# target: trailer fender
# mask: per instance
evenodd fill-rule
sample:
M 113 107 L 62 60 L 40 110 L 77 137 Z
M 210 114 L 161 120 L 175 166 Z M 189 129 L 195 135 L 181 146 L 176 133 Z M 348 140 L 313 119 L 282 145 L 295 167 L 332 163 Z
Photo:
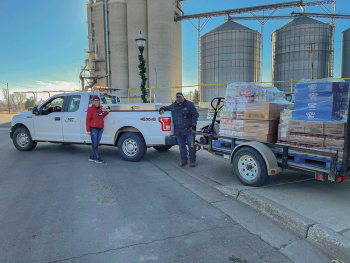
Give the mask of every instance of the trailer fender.
M 238 150 L 244 147 L 250 147 L 258 151 L 265 161 L 267 169 L 268 175 L 273 175 L 278 173 L 282 171 L 282 170 L 278 165 L 275 155 L 273 153 L 270 148 L 268 148 L 265 144 L 258 142 L 246 142 L 237 146 L 231 153 L 230 159 L 230 163 L 232 164 L 234 155 Z

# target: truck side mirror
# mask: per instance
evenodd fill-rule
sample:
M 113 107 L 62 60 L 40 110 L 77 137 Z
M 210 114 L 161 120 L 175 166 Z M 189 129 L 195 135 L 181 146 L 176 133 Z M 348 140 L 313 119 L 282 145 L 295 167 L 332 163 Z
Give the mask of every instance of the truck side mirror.
M 32 110 L 32 112 L 34 115 L 38 115 L 39 113 L 38 106 L 34 106 Z

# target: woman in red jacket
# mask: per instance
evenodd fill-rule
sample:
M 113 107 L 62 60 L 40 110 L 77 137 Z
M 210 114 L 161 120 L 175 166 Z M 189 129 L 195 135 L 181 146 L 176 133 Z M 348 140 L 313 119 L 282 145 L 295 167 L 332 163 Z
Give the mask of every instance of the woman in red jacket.
M 99 154 L 99 152 L 98 147 L 102 136 L 104 125 L 104 117 L 107 116 L 110 111 L 108 108 L 104 113 L 102 110 L 103 107 L 101 106 L 99 97 L 95 95 L 94 97 L 93 95 L 93 102 L 92 106 L 88 108 L 86 120 L 86 125 L 87 133 L 91 136 L 92 146 L 92 150 L 90 154 L 89 161 L 94 161 L 98 163 L 104 163 Z

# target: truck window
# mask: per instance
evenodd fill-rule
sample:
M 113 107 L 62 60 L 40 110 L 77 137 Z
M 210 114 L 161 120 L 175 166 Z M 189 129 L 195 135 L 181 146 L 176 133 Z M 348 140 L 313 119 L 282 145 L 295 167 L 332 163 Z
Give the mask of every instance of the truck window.
M 118 104 L 120 102 L 119 98 L 116 97 L 116 96 L 100 94 L 101 104 Z M 90 104 L 92 104 L 92 94 L 90 97 Z
M 48 115 L 54 112 L 62 112 L 62 108 L 64 100 L 64 97 L 58 97 L 50 101 L 43 105 L 42 112 L 41 114 L 44 115 Z
M 68 107 L 68 112 L 75 112 L 79 110 L 80 100 L 81 102 L 81 96 L 79 95 L 73 95 L 72 97 L 71 95 L 69 100 Z

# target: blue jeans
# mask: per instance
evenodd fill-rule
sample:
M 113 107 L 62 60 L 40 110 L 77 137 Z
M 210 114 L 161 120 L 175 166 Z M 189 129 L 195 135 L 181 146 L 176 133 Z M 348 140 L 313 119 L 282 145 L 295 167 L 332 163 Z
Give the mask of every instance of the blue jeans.
M 90 130 L 91 132 L 92 150 L 90 154 L 90 159 L 101 160 L 101 156 L 100 158 L 98 147 L 102 136 L 103 130 L 103 129 L 98 130 L 100 129 L 91 128 Z
M 187 152 L 186 143 L 186 141 L 189 149 L 189 155 L 191 163 L 196 161 L 196 149 L 191 147 L 192 142 L 193 138 L 193 134 L 191 133 L 192 134 L 181 136 L 183 135 L 176 136 L 178 144 L 180 149 L 181 159 L 182 161 L 186 161 L 188 160 L 188 156 Z

